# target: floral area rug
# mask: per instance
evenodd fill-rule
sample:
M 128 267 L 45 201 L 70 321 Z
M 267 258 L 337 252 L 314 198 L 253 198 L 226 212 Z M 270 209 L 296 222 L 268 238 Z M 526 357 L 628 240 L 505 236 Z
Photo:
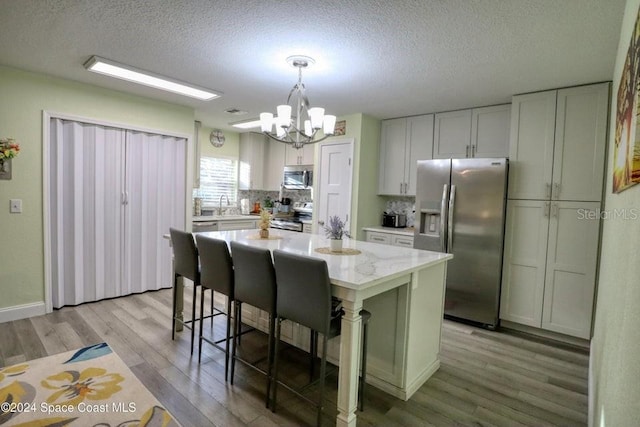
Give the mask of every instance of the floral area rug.
M 122 427 L 145 426 L 175 427 L 179 425 L 168 412 L 144 386 L 106 343 L 92 346 L 18 364 L 0 369 L 0 425 L 41 427 L 78 426 Z

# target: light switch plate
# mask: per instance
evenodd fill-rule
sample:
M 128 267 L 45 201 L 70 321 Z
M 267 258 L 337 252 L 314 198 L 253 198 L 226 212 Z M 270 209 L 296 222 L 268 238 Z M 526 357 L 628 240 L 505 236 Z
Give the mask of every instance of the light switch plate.
M 10 213 L 22 213 L 22 200 L 20 199 L 10 199 Z

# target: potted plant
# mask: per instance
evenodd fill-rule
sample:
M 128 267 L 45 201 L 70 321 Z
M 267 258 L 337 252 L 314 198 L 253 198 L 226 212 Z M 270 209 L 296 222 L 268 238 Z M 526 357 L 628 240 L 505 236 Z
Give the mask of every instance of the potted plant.
M 259 231 L 260 238 L 266 239 L 269 238 L 269 229 L 271 216 L 269 212 L 265 209 L 262 209 L 260 213 L 260 219 L 259 223 L 260 233 Z
M 329 224 L 324 226 L 325 235 L 329 239 L 330 243 L 330 250 L 333 252 L 342 252 L 342 236 L 350 237 L 348 233 L 345 229 L 345 224 L 338 215 L 329 217 Z

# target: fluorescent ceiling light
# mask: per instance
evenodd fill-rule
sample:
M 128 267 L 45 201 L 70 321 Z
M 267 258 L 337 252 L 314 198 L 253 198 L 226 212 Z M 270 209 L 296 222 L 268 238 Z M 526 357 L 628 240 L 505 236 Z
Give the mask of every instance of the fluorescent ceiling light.
M 233 127 L 234 127 L 242 129 L 247 129 L 256 128 L 261 126 L 261 122 L 260 119 L 251 119 L 253 120 L 230 123 Z
M 220 96 L 218 93 L 174 80 L 149 72 L 137 69 L 133 67 L 95 56 L 93 56 L 83 65 L 87 70 L 98 73 L 152 87 L 206 101 L 214 99 Z

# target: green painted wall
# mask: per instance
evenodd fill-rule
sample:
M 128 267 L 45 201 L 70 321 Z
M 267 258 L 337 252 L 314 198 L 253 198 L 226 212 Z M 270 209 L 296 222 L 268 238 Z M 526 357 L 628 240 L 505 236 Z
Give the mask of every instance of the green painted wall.
M 161 102 L 74 82 L 4 67 L 0 67 L 0 137 L 14 137 L 21 144 L 21 155 L 13 161 L 13 179 L 9 181 L 0 180 L 0 294 L 0 309 L 17 305 L 39 302 L 44 300 L 43 179 L 42 173 L 43 153 L 42 114 L 44 110 L 176 133 L 193 134 L 194 114 L 191 108 Z M 23 214 L 9 214 L 9 198 L 23 199 Z
M 210 142 L 209 138 L 210 134 L 213 129 L 208 127 L 202 126 L 199 132 L 199 141 L 201 149 L 201 156 L 206 157 L 229 157 L 237 159 L 239 156 L 239 133 L 227 131 L 223 131 L 225 138 L 225 144 L 221 147 L 214 147 Z
M 594 334 L 591 344 L 591 371 L 593 411 L 592 425 L 597 427 L 638 426 L 640 421 L 640 364 L 638 360 L 640 350 L 640 217 L 631 220 L 615 219 L 604 219 L 600 271 L 595 319 Z M 605 211 L 624 210 L 631 214 L 640 215 L 640 184 L 618 194 L 612 194 L 612 171 L 616 108 L 618 85 L 640 5 L 640 0 L 628 0 L 623 21 L 614 73 L 611 106 L 608 166 L 605 203 Z
M 379 226 L 381 223 L 381 215 L 385 207 L 386 199 L 377 195 L 378 191 L 379 163 L 379 147 L 381 127 L 381 121 L 370 116 L 362 115 L 361 134 L 361 142 L 359 145 L 359 169 L 355 179 L 358 184 L 357 201 L 357 207 L 353 214 L 356 218 L 358 231 L 357 238 L 362 240 L 364 237 L 363 227 L 374 226 Z

